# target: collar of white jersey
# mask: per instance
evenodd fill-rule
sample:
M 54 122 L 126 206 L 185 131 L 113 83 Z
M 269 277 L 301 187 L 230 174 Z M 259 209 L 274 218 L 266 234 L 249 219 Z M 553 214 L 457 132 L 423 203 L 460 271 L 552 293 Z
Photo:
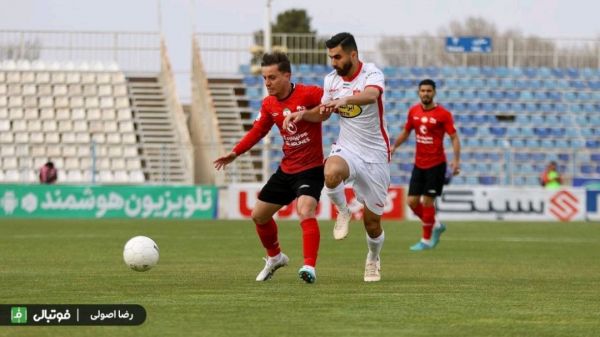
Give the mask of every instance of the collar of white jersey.
M 346 82 L 351 82 L 361 73 L 363 64 L 360 60 L 359 62 L 358 69 L 352 77 L 348 77 L 344 76 L 341 78 Z

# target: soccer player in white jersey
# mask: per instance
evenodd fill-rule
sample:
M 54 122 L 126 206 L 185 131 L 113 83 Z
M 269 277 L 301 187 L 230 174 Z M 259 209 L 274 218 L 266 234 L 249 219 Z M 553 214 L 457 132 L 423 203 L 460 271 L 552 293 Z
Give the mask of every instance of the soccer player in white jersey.
M 325 189 L 328 196 L 337 207 L 338 213 L 333 232 L 335 240 L 344 239 L 348 234 L 351 213 L 348 207 L 344 191 L 345 183 L 352 184 L 357 200 L 364 205 L 363 221 L 367 235 L 368 252 L 365 266 L 364 281 L 369 282 L 380 280 L 380 253 L 384 240 L 384 232 L 381 225 L 381 216 L 383 212 L 390 180 L 390 145 L 383 111 L 384 75 L 374 64 L 360 62 L 358 55 L 358 51 L 355 39 L 350 33 L 340 33 L 325 42 L 334 70 L 324 78 L 324 91 L 320 113 L 326 118 L 333 112 L 340 115 L 340 132 L 336 143 L 332 144 L 331 151 L 325 163 Z M 310 120 L 317 119 L 309 115 L 312 111 L 288 116 L 295 122 L 300 119 Z

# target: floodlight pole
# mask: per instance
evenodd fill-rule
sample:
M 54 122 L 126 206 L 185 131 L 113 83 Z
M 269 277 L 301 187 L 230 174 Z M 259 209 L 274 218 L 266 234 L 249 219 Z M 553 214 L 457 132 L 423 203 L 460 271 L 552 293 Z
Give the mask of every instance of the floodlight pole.
M 271 4 L 273 0 L 266 0 L 266 5 L 264 27 L 264 32 L 263 45 L 264 53 L 270 53 L 272 48 L 271 16 Z M 262 178 L 263 182 L 266 182 L 268 178 L 270 172 L 269 167 L 270 151 L 271 147 L 270 132 L 263 139 L 262 164 Z M 263 98 L 267 96 L 268 94 L 266 87 L 263 86 Z

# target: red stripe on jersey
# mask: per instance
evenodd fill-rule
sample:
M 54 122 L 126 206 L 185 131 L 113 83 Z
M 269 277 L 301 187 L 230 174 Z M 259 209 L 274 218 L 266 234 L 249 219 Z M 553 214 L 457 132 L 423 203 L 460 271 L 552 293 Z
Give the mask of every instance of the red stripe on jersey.
M 386 131 L 384 127 L 384 120 L 383 122 L 384 115 L 383 117 L 384 109 L 382 99 L 382 95 L 379 95 L 377 99 L 378 108 L 379 114 L 380 129 L 386 145 L 387 151 L 388 162 L 392 161 L 391 160 L 390 142 Z
M 369 87 L 371 87 L 375 88 L 379 90 L 379 92 L 383 94 L 383 90 L 384 92 L 383 88 L 377 85 L 367 85 L 365 88 L 365 89 Z
M 363 64 L 362 62 L 359 62 L 358 68 L 356 72 L 355 73 L 352 77 L 343 76 L 342 79 L 346 82 L 352 82 L 361 72 Z

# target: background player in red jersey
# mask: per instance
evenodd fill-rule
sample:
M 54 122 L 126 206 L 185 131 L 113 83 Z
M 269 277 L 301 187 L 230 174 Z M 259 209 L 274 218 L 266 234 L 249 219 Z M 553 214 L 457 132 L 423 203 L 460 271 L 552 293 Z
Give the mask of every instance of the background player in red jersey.
M 320 233 L 316 217 L 316 209 L 324 183 L 322 139 L 321 123 L 302 121 L 288 124 L 287 128 L 283 128 L 283 122 L 286 116 L 295 111 L 302 111 L 319 107 L 323 91 L 320 87 L 291 83 L 291 63 L 284 53 L 264 54 L 262 61 L 262 74 L 269 96 L 263 100 L 260 113 L 253 126 L 230 153 L 214 161 L 215 169 L 220 170 L 252 147 L 269 132 L 273 125 L 277 125 L 284 140 L 283 149 L 284 155 L 278 169 L 270 178 L 259 194 L 252 216 L 258 235 L 268 255 L 264 269 L 258 274 L 256 281 L 265 281 L 271 278 L 276 270 L 288 264 L 289 258 L 282 253 L 278 241 L 277 226 L 272 216 L 281 208 L 297 198 L 297 212 L 300 218 L 303 235 L 304 266 L 299 270 L 299 276 L 308 284 L 316 281 L 315 267 L 320 240 Z
M 448 134 L 452 142 L 454 154 L 451 164 L 452 175 L 460 174 L 460 142 L 456 131 L 451 113 L 443 107 L 434 102 L 436 87 L 435 81 L 428 79 L 419 82 L 419 91 L 420 103 L 410 108 L 404 129 L 396 141 L 392 149 L 392 154 L 409 137 L 411 130 L 415 129 L 416 143 L 415 165 L 412 172 L 407 201 L 409 206 L 422 221 L 422 240 L 409 248 L 414 251 L 418 251 L 435 248 L 439 241 L 441 235 L 447 228 L 435 218 L 435 197 L 441 195 L 445 179 L 446 169 L 446 158 L 443 146 L 444 133 Z

